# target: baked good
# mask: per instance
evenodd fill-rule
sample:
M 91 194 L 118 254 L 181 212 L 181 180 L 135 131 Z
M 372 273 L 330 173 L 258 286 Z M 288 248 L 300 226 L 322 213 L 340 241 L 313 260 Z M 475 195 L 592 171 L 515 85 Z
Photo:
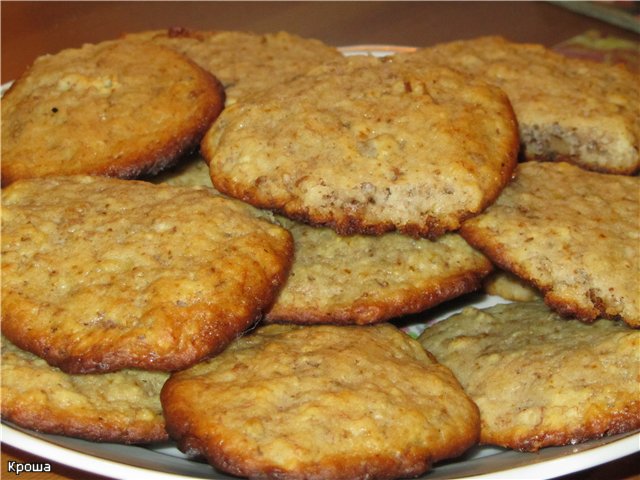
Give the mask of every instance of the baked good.
M 582 59 L 569 58 L 545 48 L 541 45 L 511 42 L 501 37 L 490 36 L 441 44 L 412 53 L 398 55 L 397 60 L 408 56 L 413 63 L 417 57 L 430 64 L 445 65 L 484 80 L 502 88 L 508 95 L 517 116 L 525 156 L 531 159 L 567 161 L 591 170 L 621 174 L 634 174 L 640 167 L 640 87 L 637 77 L 622 65 L 610 65 Z
M 1 407 L 3 420 L 10 421 L 22 427 L 42 432 L 83 438 L 89 440 L 122 443 L 145 443 L 166 440 L 168 436 L 165 429 L 160 400 L 160 389 L 170 374 L 162 372 L 149 372 L 131 369 L 105 374 L 69 375 L 49 365 L 42 359 L 18 348 L 2 335 L 1 388 Z
M 235 475 L 253 478 L 322 479 L 349 479 L 410 477 L 422 473 L 435 461 L 460 454 L 477 440 L 478 428 L 477 408 L 467 397 L 450 371 L 433 360 L 415 340 L 389 324 L 371 326 L 311 326 L 271 325 L 260 328 L 236 341 L 218 356 L 171 376 L 163 388 L 161 398 L 169 433 L 183 451 L 202 455 L 217 468 Z
M 480 409 L 481 423 L 481 442 L 524 451 L 534 451 L 547 446 L 571 444 L 640 428 L 640 396 L 637 388 L 640 383 L 640 331 L 630 329 L 622 323 L 601 319 L 591 324 L 561 318 L 541 302 L 520 302 L 499 305 L 483 310 L 468 308 L 461 313 L 424 330 L 418 341 L 443 364 L 450 368 Z
M 640 296 L 637 291 L 640 274 L 638 259 L 640 204 L 640 178 L 591 172 L 563 162 L 555 163 L 527 162 L 518 166 L 515 179 L 503 192 L 494 204 L 478 216 L 465 222 L 459 232 L 467 241 L 487 255 L 494 263 L 530 283 L 543 293 L 545 302 L 564 315 L 575 316 L 585 321 L 592 321 L 599 317 L 620 318 L 632 326 L 640 327 Z
M 290 234 L 278 226 L 256 218 L 251 208 L 241 203 L 214 195 L 204 188 L 184 188 L 102 177 L 71 176 L 17 181 L 2 191 L 2 332 L 16 345 L 39 356 L 68 373 L 106 372 L 129 368 L 170 371 L 186 367 L 220 350 L 254 322 L 271 303 L 288 271 L 293 247 Z
M 434 240 L 416 239 L 397 233 L 389 233 L 378 237 L 358 235 L 342 237 L 329 228 L 318 228 L 276 217 L 293 235 L 296 251 L 290 274 L 272 307 L 265 317 L 266 322 L 364 324 L 379 322 L 403 315 L 418 312 L 480 287 L 482 278 L 493 269 L 488 259 L 468 245 L 459 235 L 451 233 Z
M 224 92 L 219 82 L 210 74 L 174 51 L 156 45 L 121 41 L 102 42 L 39 57 L 25 74 L 15 82 L 2 99 L 2 184 L 6 185 L 18 179 L 56 175 L 89 174 L 128 178 L 159 171 L 177 160 L 180 156 L 196 147 L 203 135 L 224 106 Z
M 126 34 L 125 39 L 148 41 L 173 49 L 193 60 L 203 68 L 212 73 L 223 83 L 227 96 L 227 106 L 242 98 L 270 88 L 303 73 L 321 63 L 341 56 L 338 50 L 318 40 L 301 37 L 284 31 L 264 34 L 241 31 L 200 31 L 177 27 L 164 30 L 153 30 Z
M 483 283 L 484 290 L 489 294 L 496 295 L 509 300 L 516 301 L 533 301 L 542 298 L 539 291 L 516 276 L 508 272 L 502 270 L 498 270 L 490 274 L 484 278 Z
M 517 129 L 510 105 L 501 91 L 447 69 L 422 68 L 418 65 L 386 63 L 375 57 L 355 56 L 321 66 L 280 86 L 225 109 L 203 140 L 201 150 L 210 165 L 213 184 L 219 191 L 262 208 L 272 209 L 291 219 L 330 227 L 342 234 L 376 234 L 396 230 L 412 235 L 434 237 L 458 228 L 463 219 L 481 211 L 492 202 L 509 180 L 516 161 Z

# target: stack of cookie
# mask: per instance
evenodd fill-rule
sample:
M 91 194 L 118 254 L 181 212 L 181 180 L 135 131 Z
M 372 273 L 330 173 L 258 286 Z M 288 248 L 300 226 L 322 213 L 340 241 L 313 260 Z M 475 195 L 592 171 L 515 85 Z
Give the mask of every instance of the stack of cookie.
M 285 33 L 205 32 L 175 29 L 141 33 L 40 58 L 3 98 L 2 417 L 26 428 L 101 441 L 144 443 L 172 438 L 185 453 L 202 455 L 219 470 L 252 478 L 393 478 L 419 475 L 440 459 L 455 457 L 479 442 L 525 451 L 640 428 L 637 349 L 640 327 L 638 245 L 638 148 L 637 88 L 623 69 L 567 60 L 538 46 L 518 45 L 494 38 L 434 47 L 390 58 L 344 57 L 333 47 Z M 496 264 L 543 294 L 546 303 L 514 303 L 491 312 L 469 311 L 424 330 L 419 343 L 390 322 L 479 289 Z M 576 91 L 577 112 L 557 100 L 566 96 L 566 83 L 589 71 L 597 92 Z M 509 68 L 509 57 L 520 52 L 528 68 Z M 202 158 L 185 155 L 199 145 Z M 532 160 L 518 165 L 518 154 Z

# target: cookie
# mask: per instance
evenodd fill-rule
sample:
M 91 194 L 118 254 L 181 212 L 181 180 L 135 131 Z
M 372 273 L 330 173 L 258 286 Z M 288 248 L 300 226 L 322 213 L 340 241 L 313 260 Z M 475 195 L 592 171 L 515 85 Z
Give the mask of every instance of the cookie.
M 415 340 L 389 324 L 373 326 L 313 326 L 269 325 L 239 339 L 217 357 L 171 376 L 163 388 L 161 398 L 169 433 L 183 451 L 202 454 L 215 467 L 235 475 L 253 478 L 322 479 L 390 478 L 415 476 L 427 470 L 432 462 L 460 454 L 476 442 L 478 431 L 478 408 L 469 400 L 450 371 L 433 360 Z
M 165 429 L 160 400 L 160 389 L 170 374 L 162 372 L 150 372 L 139 370 L 123 370 L 119 372 L 103 374 L 69 375 L 49 365 L 42 359 L 18 348 L 2 336 L 1 386 L 2 418 L 22 427 L 46 433 L 77 437 L 93 441 L 123 443 L 146 443 L 166 440 L 168 436 Z
M 541 298 L 540 293 L 533 287 L 511 273 L 500 270 L 490 274 L 484 278 L 483 283 L 484 290 L 489 294 L 496 295 L 509 300 L 516 301 L 533 301 Z
M 481 211 L 492 202 L 512 176 L 518 145 L 517 128 L 510 105 L 501 91 L 449 70 L 386 63 L 374 57 L 355 56 L 319 67 L 276 88 L 225 109 L 203 140 L 201 150 L 210 165 L 213 184 L 221 192 L 259 207 L 273 210 L 291 219 L 332 228 L 341 234 L 377 234 L 397 230 L 410 235 L 434 237 L 458 228 L 462 220 Z
M 271 303 L 288 271 L 293 247 L 290 234 L 280 227 L 256 218 L 250 208 L 238 202 L 219 197 L 202 188 L 183 188 L 102 177 L 73 176 L 18 181 L 2 191 L 2 331 L 16 345 L 39 356 L 68 373 L 107 372 L 127 368 L 171 371 L 184 368 L 220 350 L 254 322 Z
M 264 319 L 268 322 L 369 324 L 420 311 L 480 287 L 482 278 L 493 269 L 489 260 L 471 247 L 457 234 L 447 234 L 435 240 L 415 239 L 395 232 L 376 237 L 359 235 L 342 237 L 329 228 L 318 228 L 276 217 L 282 225 L 292 233 L 296 248 L 295 257 L 290 274 L 273 306 Z
M 470 308 L 425 330 L 418 340 L 442 363 L 450 368 L 479 408 L 481 417 L 481 442 L 524 451 L 535 451 L 543 447 L 576 443 L 603 436 L 626 432 L 640 428 L 640 397 L 638 391 L 640 380 L 640 331 L 630 329 L 621 323 L 602 319 L 590 324 L 561 318 L 541 302 L 501 304 L 484 310 Z
M 525 154 L 529 159 L 567 161 L 587 169 L 609 173 L 634 174 L 640 167 L 640 88 L 636 77 L 622 65 L 609 65 L 586 60 L 565 57 L 540 45 L 511 42 L 501 37 L 481 37 L 470 40 L 457 41 L 419 50 L 414 54 L 401 54 L 398 58 L 408 57 L 413 62 L 418 58 L 430 64 L 445 65 L 487 81 L 501 88 L 507 93 L 516 113 Z
M 545 302 L 564 315 L 575 316 L 585 321 L 592 321 L 599 317 L 620 318 L 632 326 L 640 327 L 640 296 L 638 292 L 640 265 L 638 261 L 640 204 L 639 199 L 640 179 L 636 177 L 596 173 L 563 162 L 557 163 L 527 162 L 519 165 L 516 178 L 503 192 L 495 203 L 480 215 L 465 222 L 460 231 L 464 238 L 487 255 L 493 262 L 533 285 L 543 293 Z
M 220 79 L 225 88 L 227 96 L 227 106 L 241 99 L 270 88 L 301 74 L 323 62 L 333 59 L 341 55 L 337 49 L 315 39 L 304 38 L 287 32 L 281 32 L 261 34 L 241 31 L 199 31 L 182 28 L 173 28 L 166 30 L 147 31 L 127 34 L 124 39 L 149 41 L 175 50 L 186 56 Z
M 97 44 L 86 44 L 82 48 L 64 50 L 56 54 L 39 57 L 25 74 L 13 84 L 2 100 L 2 184 L 6 185 L 18 179 L 60 175 L 85 174 L 130 178 L 159 171 L 196 146 L 224 105 L 224 92 L 219 82 L 210 74 L 174 51 L 157 45 L 123 41 L 108 41 Z

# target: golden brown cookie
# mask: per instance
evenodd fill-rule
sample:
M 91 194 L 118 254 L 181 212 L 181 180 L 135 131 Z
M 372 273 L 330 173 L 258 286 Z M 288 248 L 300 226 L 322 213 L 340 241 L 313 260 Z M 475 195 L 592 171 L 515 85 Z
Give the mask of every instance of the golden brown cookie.
M 571 444 L 640 428 L 640 397 L 638 389 L 640 382 L 640 331 L 631 329 L 619 322 L 599 320 L 591 324 L 561 318 L 539 302 L 496 305 L 484 310 L 470 308 L 425 330 L 418 340 L 442 363 L 450 368 L 479 408 L 481 417 L 481 442 L 526 451 L 535 451 L 545 446 Z
M 428 469 L 433 462 L 460 454 L 477 440 L 478 428 L 477 408 L 467 397 L 449 370 L 435 362 L 415 340 L 389 324 L 373 326 L 300 326 L 269 325 L 239 339 L 218 356 L 172 376 L 164 386 L 161 395 L 168 430 L 183 451 L 203 454 L 215 467 L 233 474 L 252 478 L 323 479 L 393 478 L 418 475 Z
M 167 29 L 126 34 L 125 39 L 150 41 L 156 44 L 171 48 L 183 54 L 220 79 L 227 93 L 227 106 L 238 100 L 269 88 L 301 74 L 323 62 L 341 56 L 337 49 L 314 39 L 305 38 L 286 32 L 260 34 L 241 31 L 199 31 L 182 28 Z
M 212 194 L 205 188 L 183 188 L 101 177 L 73 176 L 18 181 L 2 191 L 2 331 L 16 345 L 39 356 L 68 373 L 106 372 L 127 368 L 174 370 L 184 368 L 220 350 L 254 322 L 271 303 L 288 271 L 293 247 L 290 235 L 286 230 L 255 217 L 250 207 Z
M 480 215 L 466 222 L 460 231 L 463 237 L 482 251 L 498 265 L 530 283 L 543 292 L 545 302 L 561 313 L 575 316 L 586 321 L 592 321 L 599 317 L 620 318 L 632 326 L 640 327 L 640 297 L 638 289 L 640 266 L 638 260 L 640 232 L 640 178 L 591 172 L 566 163 L 527 162 L 519 165 L 516 178 L 503 192 L 495 203 Z
M 536 44 L 515 43 L 499 37 L 481 37 L 476 39 L 457 41 L 419 50 L 415 53 L 399 55 L 396 59 L 409 58 L 412 63 L 420 59 L 429 64 L 444 65 L 485 80 L 503 89 L 508 95 L 517 116 L 525 155 L 532 159 L 569 161 L 587 169 L 611 173 L 632 174 L 640 169 L 640 84 L 635 76 L 622 65 L 608 65 L 586 60 L 568 58 Z
M 164 427 L 164 419 L 160 402 L 160 390 L 170 374 L 162 372 L 148 372 L 140 370 L 123 370 L 119 372 L 103 374 L 71 375 L 49 365 L 42 359 L 18 348 L 2 336 L 1 386 L 2 418 L 22 427 L 42 432 L 82 438 L 94 441 L 104 441 L 122 443 L 145 443 L 166 440 L 168 436 Z
M 220 84 L 213 76 L 172 50 L 148 43 L 120 41 L 107 41 L 40 57 L 22 77 L 16 81 L 2 99 L 2 184 L 6 185 L 18 179 L 57 175 L 94 174 L 129 178 L 159 171 L 197 146 L 201 138 L 224 105 L 224 93 Z
M 262 208 L 272 209 L 292 219 L 331 227 L 341 234 L 376 234 L 396 230 L 416 236 L 434 237 L 458 228 L 462 220 L 481 211 L 492 202 L 512 176 L 518 146 L 517 127 L 508 100 L 500 90 L 444 68 L 422 68 L 418 65 L 385 63 L 376 58 L 356 56 L 319 67 L 278 87 L 227 108 L 204 138 L 201 148 L 210 165 L 213 184 L 219 191 Z
M 364 324 L 379 322 L 403 315 L 418 312 L 480 287 L 482 278 L 493 269 L 489 260 L 471 247 L 457 234 L 447 234 L 435 240 L 417 239 L 396 233 L 389 233 L 378 237 L 358 235 L 342 237 L 329 228 L 318 228 L 276 217 L 280 223 L 292 233 L 296 249 L 291 271 L 277 299 L 265 319 L 270 322 Z

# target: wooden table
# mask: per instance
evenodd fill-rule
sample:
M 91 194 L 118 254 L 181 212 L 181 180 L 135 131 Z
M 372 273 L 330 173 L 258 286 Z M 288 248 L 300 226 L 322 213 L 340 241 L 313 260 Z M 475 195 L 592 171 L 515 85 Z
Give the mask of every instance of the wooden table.
M 633 33 L 547 3 L 531 2 L 230 2 L 5 2 L 1 4 L 2 35 L 1 39 L 2 59 L 1 79 L 3 83 L 19 76 L 37 56 L 66 48 L 116 37 L 124 32 L 180 26 L 202 29 L 250 30 L 263 33 L 284 30 L 304 36 L 317 38 L 332 45 L 385 44 L 424 46 L 439 42 L 491 34 L 499 34 L 516 41 L 535 42 L 550 46 L 591 29 L 629 39 L 638 39 Z M 577 474 L 566 476 L 562 480 L 591 479 L 627 480 L 640 477 L 640 455 L 636 454 Z M 106 478 L 76 470 L 54 462 L 51 473 L 23 473 L 17 478 L 29 480 L 102 480 Z M 7 472 L 7 461 L 43 462 L 35 452 L 24 452 L 3 444 L 1 478 L 11 478 L 15 474 Z

